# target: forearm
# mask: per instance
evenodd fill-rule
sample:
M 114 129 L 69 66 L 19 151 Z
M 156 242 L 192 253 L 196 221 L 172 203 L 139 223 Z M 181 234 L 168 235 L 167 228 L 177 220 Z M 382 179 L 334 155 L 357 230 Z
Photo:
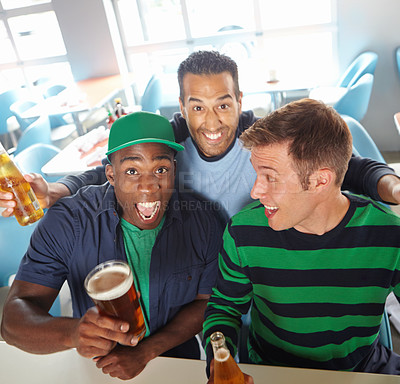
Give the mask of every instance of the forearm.
M 347 190 L 357 194 L 364 194 L 376 200 L 389 202 L 388 200 L 384 200 L 381 195 L 382 191 L 382 187 L 379 187 L 380 180 L 387 176 L 394 176 L 395 174 L 394 170 L 390 168 L 387 164 L 381 163 L 370 159 L 357 156 L 352 156 L 351 161 L 350 159 L 348 170 L 345 176 L 342 189 Z M 377 190 L 381 188 L 381 193 Z
M 70 191 L 64 184 L 56 182 L 57 183 L 49 183 L 48 186 L 48 194 L 47 198 L 48 198 L 47 204 L 47 208 L 50 207 L 60 199 L 60 198 L 71 195 Z
M 382 201 L 395 204 L 400 204 L 400 177 L 393 175 L 385 175 L 379 180 L 377 189 L 380 197 L 381 197 Z
M 63 183 L 62 184 L 69 189 L 70 194 L 74 194 L 82 187 L 89 185 L 100 185 L 107 181 L 105 174 L 105 166 L 99 166 L 94 169 L 90 170 L 78 175 L 73 175 L 67 176 L 59 180 L 59 183 Z
M 149 361 L 167 351 L 185 342 L 193 337 L 201 331 L 203 322 L 205 309 L 207 305 L 208 299 L 209 298 L 196 300 L 182 308 L 172 320 L 166 325 L 153 334 L 141 341 L 137 347 L 143 346 L 148 354 L 147 360 Z
M 58 317 L 52 317 L 47 312 L 24 300 L 16 299 L 9 303 L 8 302 L 7 311 L 4 312 L 1 330 L 2 336 L 6 342 L 19 348 L 27 352 L 38 354 L 47 354 L 65 350 L 75 347 L 72 336 L 79 323 L 79 319 Z

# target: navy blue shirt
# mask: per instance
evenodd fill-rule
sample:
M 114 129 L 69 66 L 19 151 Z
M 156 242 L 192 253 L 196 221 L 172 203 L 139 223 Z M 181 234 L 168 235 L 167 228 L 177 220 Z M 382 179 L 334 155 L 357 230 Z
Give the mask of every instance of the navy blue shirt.
M 113 188 L 108 182 L 101 186 L 92 186 L 81 188 L 76 195 L 64 198 L 51 207 L 35 229 L 28 249 L 20 264 L 16 279 L 38 284 L 59 290 L 66 279 L 71 291 L 73 311 L 74 317 L 81 317 L 93 303 L 85 292 L 83 283 L 87 273 L 99 263 L 112 259 L 126 260 L 126 256 L 118 208 Z M 200 201 L 188 194 L 174 192 L 169 203 L 164 224 L 156 239 L 151 255 L 149 300 L 150 304 L 150 329 L 151 333 L 168 323 L 184 305 L 193 301 L 198 294 L 210 294 L 217 275 L 217 258 L 222 239 L 222 227 L 217 217 L 211 209 L 211 205 Z

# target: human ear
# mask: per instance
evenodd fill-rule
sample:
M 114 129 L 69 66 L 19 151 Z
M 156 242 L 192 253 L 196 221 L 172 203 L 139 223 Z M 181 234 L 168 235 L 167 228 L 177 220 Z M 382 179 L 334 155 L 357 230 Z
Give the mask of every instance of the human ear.
M 315 187 L 318 188 L 323 188 L 328 186 L 333 182 L 335 174 L 330 170 L 331 169 L 325 168 L 317 171 L 315 180 L 316 182 Z
M 115 185 L 114 174 L 113 166 L 107 163 L 105 171 L 106 177 L 110 184 L 113 186 Z
M 177 162 L 174 158 L 173 165 L 174 163 L 174 179 L 176 177 L 177 171 Z
M 186 117 L 184 104 L 182 99 L 181 98 L 180 96 L 179 98 L 180 111 L 181 113 L 183 118 L 186 120 Z
M 240 91 L 238 101 L 239 107 L 239 111 L 241 114 L 242 108 L 242 104 L 243 92 L 241 92 Z

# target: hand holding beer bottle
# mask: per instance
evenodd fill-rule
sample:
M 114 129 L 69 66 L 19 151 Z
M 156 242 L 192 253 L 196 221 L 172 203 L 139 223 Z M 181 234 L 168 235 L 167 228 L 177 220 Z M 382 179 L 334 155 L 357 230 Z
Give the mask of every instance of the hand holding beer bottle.
M 9 192 L 14 195 L 16 203 L 14 210 L 14 214 L 18 222 L 22 227 L 33 223 L 43 217 L 43 211 L 29 183 L 24 178 L 20 171 L 11 159 L 0 142 L 0 189 L 5 192 Z
M 231 355 L 229 350 L 226 344 L 224 335 L 220 332 L 215 332 L 209 337 L 213 348 L 214 358 L 211 363 L 210 378 L 208 382 L 210 384 L 254 384 L 253 378 L 250 376 L 243 373 Z

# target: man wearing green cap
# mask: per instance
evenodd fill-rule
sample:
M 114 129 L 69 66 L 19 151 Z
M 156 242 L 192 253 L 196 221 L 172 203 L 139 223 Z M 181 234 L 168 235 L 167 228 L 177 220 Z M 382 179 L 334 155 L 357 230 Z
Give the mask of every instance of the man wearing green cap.
M 219 221 L 209 207 L 192 196 L 174 191 L 175 154 L 184 148 L 176 143 L 172 127 L 165 117 L 150 113 L 138 112 L 121 118 L 111 127 L 107 156 L 110 162 L 106 168 L 107 184 L 82 188 L 76 195 L 62 199 L 50 208 L 33 233 L 30 246 L 22 261 L 5 306 L 1 332 L 6 341 L 28 352 L 43 354 L 74 348 L 83 356 L 94 359 L 98 368 L 111 376 L 126 379 L 134 377 L 144 369 L 148 361 L 161 354 L 169 356 L 199 358 L 199 346 L 194 336 L 201 331 L 204 310 L 216 278 L 217 268 L 217 255 L 221 244 L 222 230 Z M 129 325 L 124 321 L 100 315 L 85 292 L 83 283 L 87 273 L 98 264 L 111 259 L 122 259 L 130 264 L 138 287 L 147 330 L 145 338 L 137 344 L 137 337 L 129 336 Z M 48 312 L 64 281 L 68 282 L 72 295 L 73 318 L 49 316 Z

